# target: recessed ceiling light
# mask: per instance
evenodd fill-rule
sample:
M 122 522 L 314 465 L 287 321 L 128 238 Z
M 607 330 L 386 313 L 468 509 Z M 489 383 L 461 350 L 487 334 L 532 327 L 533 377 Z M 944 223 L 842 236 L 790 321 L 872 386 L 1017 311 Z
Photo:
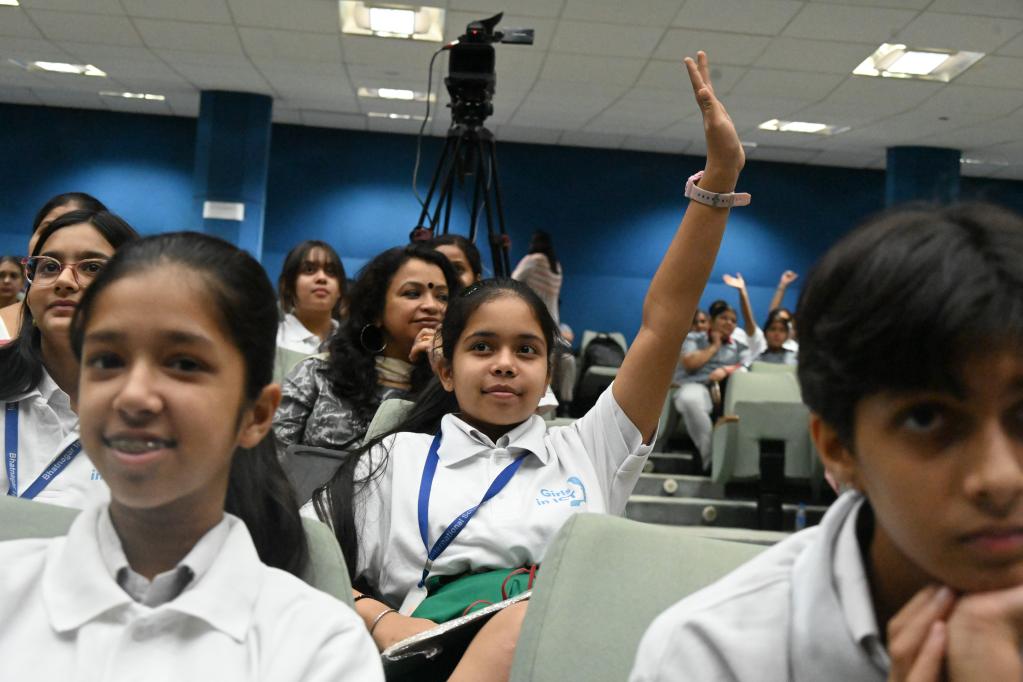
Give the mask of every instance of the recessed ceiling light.
M 32 71 L 44 71 L 58 73 L 77 75 L 101 77 L 107 77 L 106 73 L 98 68 L 90 64 L 72 64 L 68 63 L 43 61 L 23 62 L 17 60 L 11 59 L 10 62 L 27 70 Z
M 1002 167 L 1007 167 L 1011 165 L 1008 160 L 1000 159 L 984 159 L 973 157 L 962 156 L 960 160 L 961 164 L 966 165 L 978 165 Z
M 0 6 L 13 6 L 15 7 L 20 6 L 18 0 L 0 0 Z
M 837 134 L 849 130 L 849 128 L 815 122 L 791 121 L 772 119 L 759 124 L 758 128 L 764 130 L 780 132 L 789 132 L 809 134 L 830 135 Z
M 975 52 L 929 49 L 909 49 L 906 45 L 885 43 L 853 70 L 854 75 L 891 78 L 909 78 L 945 82 L 949 82 L 983 57 L 983 53 Z
M 360 35 L 439 42 L 443 41 L 444 18 L 445 10 L 435 7 L 386 4 L 372 4 L 359 0 L 339 0 L 340 21 L 342 33 Z
M 425 102 L 427 98 L 426 93 L 409 89 L 381 88 L 377 88 L 359 87 L 357 91 L 359 97 L 371 98 L 392 99 L 397 100 Z M 436 96 L 431 93 L 430 100 L 431 102 L 436 100 Z
M 423 121 L 425 117 L 423 116 L 397 113 L 375 112 L 370 112 L 366 115 L 371 118 L 383 118 L 393 120 L 408 120 Z
M 166 97 L 164 95 L 147 93 L 119 92 L 113 91 L 100 91 L 99 96 L 119 97 L 129 99 L 137 99 L 151 101 L 165 101 Z

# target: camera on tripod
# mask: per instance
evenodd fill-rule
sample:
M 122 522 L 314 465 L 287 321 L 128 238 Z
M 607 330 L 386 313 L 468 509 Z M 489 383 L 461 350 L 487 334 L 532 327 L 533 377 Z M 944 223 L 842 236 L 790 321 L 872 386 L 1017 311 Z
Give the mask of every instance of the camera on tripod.
M 485 220 L 495 276 L 508 276 L 510 272 L 508 248 L 497 168 L 495 140 L 493 134 L 482 125 L 493 112 L 492 100 L 496 83 L 494 43 L 533 44 L 534 29 L 494 30 L 504 15 L 499 13 L 490 18 L 469 23 L 465 34 L 442 48 L 450 52 L 449 75 L 444 79 L 451 98 L 452 122 L 416 226 L 410 235 L 413 240 L 429 235 L 448 234 L 456 183 L 466 191 L 470 190 L 465 179 L 472 177 L 472 198 L 469 210 L 468 240 L 475 243 L 481 215 Z
M 494 43 L 524 44 L 532 45 L 534 40 L 534 29 L 509 29 L 505 31 L 495 31 L 496 26 L 504 16 L 502 12 L 490 18 L 469 23 L 466 28 L 466 33 L 458 38 L 450 49 L 449 74 L 445 82 L 451 98 L 452 123 L 479 127 L 493 112 L 492 100 L 496 80 Z

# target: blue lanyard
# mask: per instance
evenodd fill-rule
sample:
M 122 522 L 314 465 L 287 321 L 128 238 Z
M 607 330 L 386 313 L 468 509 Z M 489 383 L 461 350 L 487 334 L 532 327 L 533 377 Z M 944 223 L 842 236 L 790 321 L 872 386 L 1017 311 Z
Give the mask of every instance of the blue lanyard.
M 446 528 L 431 548 L 429 544 L 429 532 L 428 523 L 429 505 L 434 477 L 439 460 L 438 452 L 442 434 L 438 432 L 431 445 L 422 476 L 418 502 L 418 520 L 420 533 L 427 552 L 427 558 L 418 587 L 423 588 L 428 577 L 433 563 L 445 550 L 463 529 L 481 506 L 500 492 L 508 483 L 520 467 L 523 460 L 529 453 L 525 452 L 504 468 L 490 485 L 480 502 L 462 513 Z
M 19 427 L 18 418 L 18 402 L 8 402 L 6 406 L 5 425 L 6 465 L 9 484 L 7 495 L 17 497 L 18 479 L 17 467 L 19 445 L 18 440 Z M 67 467 L 82 450 L 81 440 L 76 439 L 61 452 L 44 470 L 39 476 L 20 497 L 32 500 L 58 475 Z

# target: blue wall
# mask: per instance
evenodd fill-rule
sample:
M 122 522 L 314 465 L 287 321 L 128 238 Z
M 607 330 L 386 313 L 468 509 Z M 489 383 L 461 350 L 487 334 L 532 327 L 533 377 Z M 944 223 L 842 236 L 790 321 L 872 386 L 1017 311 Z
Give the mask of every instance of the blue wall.
M 648 283 L 683 213 L 683 179 L 703 166 L 701 158 L 633 152 L 499 143 L 500 168 L 514 264 L 524 253 L 532 229 L 551 230 L 567 276 L 562 295 L 562 318 L 578 331 L 588 328 L 621 330 L 631 338 L 639 326 L 642 300 Z M 144 233 L 189 228 L 196 123 L 191 119 L 0 104 L 0 148 L 5 162 L 0 168 L 0 252 L 23 254 L 33 214 L 49 196 L 76 189 L 94 193 Z M 369 258 L 384 248 L 404 243 L 420 209 L 410 189 L 415 150 L 415 137 L 275 124 L 272 132 L 263 257 L 268 272 L 275 280 L 287 249 L 303 238 L 320 238 L 336 245 L 351 276 Z M 740 189 L 753 193 L 752 206 L 734 210 L 718 262 L 703 298 L 703 305 L 720 296 L 735 301 L 734 291 L 720 283 L 723 272 L 741 272 L 747 279 L 758 319 L 763 317 L 781 271 L 790 268 L 804 274 L 821 253 L 860 219 L 884 205 L 884 174 L 880 172 L 750 161 L 740 181 Z M 1001 201 L 1023 212 L 1023 182 L 962 179 L 963 196 Z M 427 139 L 420 185 L 425 190 L 440 148 L 440 140 Z M 784 301 L 794 307 L 799 281 Z

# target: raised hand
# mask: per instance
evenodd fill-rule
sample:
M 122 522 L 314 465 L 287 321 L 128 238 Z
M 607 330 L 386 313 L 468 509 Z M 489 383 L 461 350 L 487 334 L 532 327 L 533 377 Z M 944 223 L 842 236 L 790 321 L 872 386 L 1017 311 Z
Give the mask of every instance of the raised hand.
M 791 270 L 787 270 L 782 273 L 779 283 L 779 286 L 783 286 L 786 287 L 796 280 L 799 276 L 797 273 Z
M 736 275 L 723 274 L 723 279 L 724 283 L 729 286 L 741 290 L 746 290 L 746 284 L 741 273 L 736 273 Z
M 715 170 L 735 175 L 744 167 L 745 155 L 733 122 L 722 104 L 716 97 L 710 77 L 710 71 L 706 52 L 698 51 L 696 61 L 687 56 L 684 61 L 703 120 L 707 147 L 707 171 L 705 178 Z M 714 187 L 705 187 L 702 182 L 700 186 L 711 191 L 722 191 Z

